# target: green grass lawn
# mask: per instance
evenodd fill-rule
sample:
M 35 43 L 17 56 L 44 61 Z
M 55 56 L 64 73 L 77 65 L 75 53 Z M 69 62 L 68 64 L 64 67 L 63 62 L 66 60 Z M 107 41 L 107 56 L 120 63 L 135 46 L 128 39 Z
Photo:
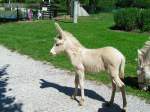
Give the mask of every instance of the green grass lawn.
M 72 32 L 83 45 L 89 48 L 95 48 L 107 46 L 112 46 L 120 50 L 125 56 L 127 61 L 126 64 L 126 68 L 125 72 L 126 76 L 125 81 L 127 86 L 126 90 L 131 94 L 136 94 L 136 95 L 144 98 L 150 100 L 150 92 L 145 92 L 141 90 L 138 90 L 136 86 L 136 67 L 137 63 L 135 60 L 137 56 L 137 49 L 142 47 L 143 46 L 145 41 L 148 40 L 148 35 L 149 34 L 145 33 L 123 32 L 110 30 L 110 27 L 113 26 L 113 15 L 109 13 L 102 13 L 97 15 L 93 15 L 90 17 L 83 17 L 79 19 L 79 23 L 78 24 L 74 24 L 69 21 L 59 21 L 59 22 L 64 29 L 70 32 Z M 64 54 L 54 57 L 49 55 L 49 50 L 53 45 L 53 39 L 56 34 L 55 28 L 54 25 L 54 21 L 50 21 L 45 21 L 22 22 L 3 24 L 0 25 L 0 44 L 1 44 L 13 50 L 15 50 L 19 52 L 20 53 L 28 55 L 35 59 L 50 62 L 57 67 L 61 67 L 61 68 L 65 69 L 74 70 L 73 69 L 68 59 Z M 108 77 L 109 76 L 104 73 L 98 74 L 86 74 L 86 78 L 93 80 L 99 81 L 105 83 L 110 83 L 110 81 Z

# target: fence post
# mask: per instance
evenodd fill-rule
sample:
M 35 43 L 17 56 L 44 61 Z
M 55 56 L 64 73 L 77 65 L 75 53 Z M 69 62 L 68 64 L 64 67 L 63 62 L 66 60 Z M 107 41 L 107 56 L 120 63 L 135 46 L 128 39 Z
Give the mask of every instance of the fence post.
M 74 6 L 73 10 L 74 8 L 73 19 L 73 23 L 77 23 L 78 21 L 77 22 L 78 18 L 78 0 L 74 0 Z
M 19 19 L 19 14 L 18 3 L 17 6 L 17 22 Z

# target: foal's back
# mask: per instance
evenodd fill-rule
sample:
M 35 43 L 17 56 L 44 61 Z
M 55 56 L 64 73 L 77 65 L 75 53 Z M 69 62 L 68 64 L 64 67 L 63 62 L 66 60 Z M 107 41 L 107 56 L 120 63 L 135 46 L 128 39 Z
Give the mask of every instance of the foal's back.
M 110 66 L 119 67 L 121 63 L 122 60 L 126 60 L 125 59 L 122 53 L 116 49 L 112 47 L 102 47 L 104 48 L 92 49 L 84 49 L 82 53 L 82 58 L 83 64 L 85 67 L 86 71 L 92 72 L 96 72 L 105 71 L 108 66 Z

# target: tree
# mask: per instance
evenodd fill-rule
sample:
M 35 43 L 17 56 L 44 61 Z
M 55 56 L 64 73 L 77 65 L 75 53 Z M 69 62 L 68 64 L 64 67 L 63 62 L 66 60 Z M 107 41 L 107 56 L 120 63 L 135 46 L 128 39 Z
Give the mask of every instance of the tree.
M 17 3 L 15 2 L 23 3 L 26 1 L 24 0 L 0 0 L 0 3 L 9 3 L 9 1 L 12 3 Z
M 71 13 L 71 5 L 70 7 L 71 0 L 66 0 L 67 12 L 68 15 L 72 14 Z
M 88 8 L 88 9 L 90 13 L 94 13 L 96 10 L 96 5 L 98 1 L 99 0 L 80 0 L 81 4 L 83 4 L 89 7 Z
M 41 0 L 24 0 L 26 4 L 27 3 L 41 3 L 43 1 Z
M 90 13 L 94 13 L 96 10 L 96 0 L 89 0 L 89 9 Z

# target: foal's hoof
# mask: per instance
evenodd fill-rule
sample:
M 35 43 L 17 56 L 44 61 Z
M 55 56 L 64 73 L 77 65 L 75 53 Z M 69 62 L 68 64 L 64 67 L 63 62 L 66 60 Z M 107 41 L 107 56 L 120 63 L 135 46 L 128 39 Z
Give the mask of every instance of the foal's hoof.
M 79 105 L 82 106 L 84 105 L 84 100 L 82 98 L 79 102 Z
M 124 109 L 121 110 L 121 112 L 127 112 L 127 107 L 126 106 L 122 108 Z
M 122 109 L 121 112 L 127 112 L 126 109 Z
M 105 106 L 109 107 L 113 105 L 114 104 L 110 102 L 106 102 L 108 103 L 105 103 Z
M 71 99 L 75 100 L 77 98 L 75 97 L 77 96 L 73 95 L 72 94 Z

